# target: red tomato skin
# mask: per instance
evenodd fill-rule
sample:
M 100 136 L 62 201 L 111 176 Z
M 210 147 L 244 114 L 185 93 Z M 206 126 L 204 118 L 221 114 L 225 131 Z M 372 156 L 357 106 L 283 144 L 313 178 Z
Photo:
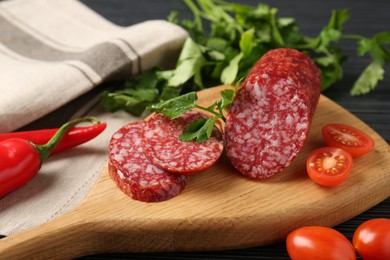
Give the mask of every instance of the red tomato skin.
M 286 243 L 287 250 L 289 255 L 292 260 L 314 260 L 312 259 L 321 260 L 349 260 L 356 259 L 356 253 L 350 241 L 342 234 L 336 230 L 331 228 L 319 226 L 304 226 L 293 231 L 287 236 Z
M 373 149 L 375 145 L 375 141 L 368 135 L 362 131 L 354 127 L 348 125 L 342 124 L 331 123 L 326 125 L 322 128 L 322 134 L 326 144 L 329 146 L 336 147 L 343 149 L 350 153 L 353 157 L 357 157 L 365 155 L 369 153 Z M 361 143 L 358 145 L 349 145 L 345 143 L 341 143 L 340 141 L 335 140 L 331 133 L 333 128 L 338 130 L 343 129 L 353 132 L 359 139 Z
M 364 222 L 356 229 L 353 238 L 353 244 L 356 250 L 359 254 L 364 260 L 390 260 L 390 218 L 376 218 Z
M 331 187 L 336 186 L 340 184 L 346 180 L 349 176 L 352 170 L 353 163 L 353 159 L 351 155 L 347 152 L 340 148 L 332 147 L 323 147 L 313 151 L 309 156 L 306 163 L 306 167 L 308 175 L 312 181 L 323 186 Z M 315 163 L 314 162 L 318 154 L 322 154 L 324 153 L 337 154 L 345 156 L 345 164 L 342 168 L 340 173 L 334 174 L 327 174 L 323 172 L 318 172 L 315 167 L 311 167 L 311 163 Z

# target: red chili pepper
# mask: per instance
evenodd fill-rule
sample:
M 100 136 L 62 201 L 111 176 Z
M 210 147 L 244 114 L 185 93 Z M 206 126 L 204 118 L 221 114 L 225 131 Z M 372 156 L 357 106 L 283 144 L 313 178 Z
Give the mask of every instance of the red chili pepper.
M 106 127 L 106 123 L 102 122 L 94 125 L 89 126 L 75 127 L 71 128 L 64 136 L 60 142 L 56 147 L 51 153 L 51 154 L 59 152 L 76 146 L 84 143 L 94 138 L 100 134 Z M 0 134 L 0 142 L 12 138 L 19 138 L 23 139 L 28 140 L 37 145 L 42 145 L 48 142 L 53 135 L 57 132 L 59 128 L 54 128 L 52 129 L 47 129 L 27 131 L 16 132 L 6 133 Z
M 91 122 L 95 124 L 100 122 L 94 117 L 85 117 L 68 122 L 61 127 L 45 145 L 37 145 L 27 140 L 19 138 L 13 138 L 0 142 L 0 198 L 10 192 L 22 186 L 36 176 L 44 160 L 46 159 L 59 143 L 67 132 L 75 125 L 82 122 Z

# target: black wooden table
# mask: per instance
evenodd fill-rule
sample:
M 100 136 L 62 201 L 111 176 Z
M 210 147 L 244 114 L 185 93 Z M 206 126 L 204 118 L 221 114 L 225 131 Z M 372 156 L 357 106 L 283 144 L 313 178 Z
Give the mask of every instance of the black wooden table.
M 345 26 L 345 33 L 363 35 L 369 37 L 380 31 L 390 31 L 390 2 L 386 0 L 356 0 L 352 1 L 344 0 L 328 0 L 324 1 L 302 0 L 269 0 L 261 2 L 279 8 L 279 15 L 295 17 L 302 33 L 309 36 L 315 36 L 328 22 L 332 9 L 348 8 L 352 16 Z M 353 98 L 349 93 L 352 84 L 369 61 L 368 57 L 357 57 L 355 52 L 356 48 L 354 42 L 344 41 L 342 46 L 345 53 L 350 57 L 344 66 L 344 77 L 342 81 L 336 84 L 323 93 L 325 95 L 351 112 L 375 130 L 389 143 L 390 139 L 390 75 L 386 74 L 384 79 L 371 94 Z M 104 17 L 116 24 L 123 26 L 127 26 L 150 19 L 165 19 L 171 10 L 177 10 L 181 17 L 191 18 L 190 12 L 182 1 L 178 0 L 81 0 L 88 6 Z M 164 253 L 122 254 L 108 254 L 87 256 L 80 259 L 198 259 L 289 259 L 283 243 L 246 249 L 212 252 Z M 390 198 L 358 216 L 335 227 L 350 239 L 354 231 L 359 224 L 368 219 L 380 217 L 390 217 Z M 256 5 L 260 1 L 250 0 L 236 0 L 237 3 Z M 390 72 L 388 64 L 385 69 L 387 73 Z

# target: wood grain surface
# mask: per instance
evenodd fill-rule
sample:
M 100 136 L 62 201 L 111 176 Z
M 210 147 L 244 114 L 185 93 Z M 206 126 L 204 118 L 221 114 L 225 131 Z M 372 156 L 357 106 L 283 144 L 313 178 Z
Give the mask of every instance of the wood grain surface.
M 67 259 L 95 253 L 112 252 L 154 252 L 183 251 L 204 251 L 250 247 L 268 244 L 283 240 L 288 233 L 299 226 L 312 225 L 335 226 L 361 213 L 389 197 L 390 176 L 388 172 L 390 165 L 390 149 L 388 144 L 374 131 L 350 113 L 324 96 L 321 96 L 308 139 L 302 151 L 293 163 L 283 171 L 267 180 L 257 181 L 246 178 L 233 169 L 225 155 L 212 168 L 191 177 L 189 183 L 182 194 L 168 201 L 157 203 L 145 203 L 133 200 L 120 191 L 109 177 L 106 168 L 102 173 L 99 179 L 83 203 L 70 212 L 48 223 L 25 232 L 2 239 L 0 245 L 0 259 Z M 331 122 L 341 122 L 360 128 L 374 138 L 377 144 L 371 153 L 363 157 L 355 158 L 353 170 L 349 178 L 339 186 L 328 188 L 318 186 L 307 177 L 305 169 L 305 160 L 312 150 L 325 145 L 320 132 L 322 125 Z M 200 102 L 212 102 L 224 86 L 204 90 L 199 93 Z

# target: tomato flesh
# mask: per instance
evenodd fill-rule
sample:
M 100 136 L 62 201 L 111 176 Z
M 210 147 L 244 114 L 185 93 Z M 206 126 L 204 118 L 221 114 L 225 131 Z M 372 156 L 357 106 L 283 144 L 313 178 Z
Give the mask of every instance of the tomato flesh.
M 390 218 L 376 218 L 363 222 L 356 230 L 353 236 L 353 245 L 361 257 L 365 260 L 390 260 Z
M 354 157 L 362 156 L 368 153 L 372 150 L 375 145 L 375 142 L 370 136 L 356 128 L 343 124 L 338 124 L 334 123 L 325 125 L 322 129 L 322 134 L 327 145 L 329 146 L 341 148 L 347 151 Z
M 315 150 L 310 154 L 307 160 L 306 164 L 307 172 L 310 178 L 315 182 L 321 185 L 326 186 L 334 186 L 338 185 L 344 181 L 349 175 L 352 169 L 352 165 L 353 159 L 349 153 L 342 149 L 334 147 L 324 147 Z
M 350 241 L 342 234 L 336 230 L 331 228 L 319 226 L 307 226 L 296 229 L 287 236 L 286 243 L 287 251 L 291 259 L 296 260 L 314 259 L 318 260 L 349 259 L 356 259 L 356 253 Z

